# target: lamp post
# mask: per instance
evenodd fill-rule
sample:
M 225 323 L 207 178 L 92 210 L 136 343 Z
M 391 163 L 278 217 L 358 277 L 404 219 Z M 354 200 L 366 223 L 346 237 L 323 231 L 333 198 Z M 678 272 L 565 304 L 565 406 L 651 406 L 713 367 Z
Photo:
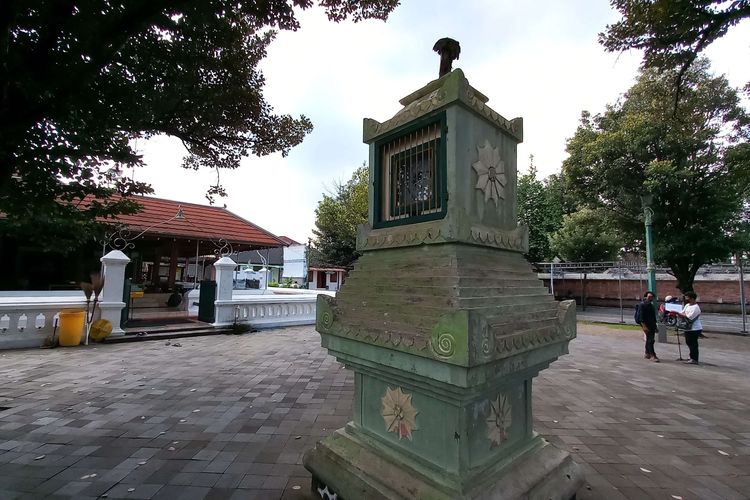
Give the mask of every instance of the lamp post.
M 655 265 L 653 259 L 653 244 L 652 225 L 654 212 L 651 207 L 653 196 L 652 194 L 645 194 L 641 196 L 641 200 L 644 218 L 646 241 L 646 252 L 648 284 L 648 290 L 654 293 L 654 297 L 657 298 Z
M 658 297 L 656 287 L 656 279 L 655 266 L 653 256 L 653 243 L 652 226 L 654 213 L 651 207 L 653 200 L 653 195 L 648 193 L 641 196 L 641 200 L 644 218 L 646 238 L 646 252 L 648 283 L 648 290 L 652 292 L 654 296 L 654 300 L 651 305 L 657 310 L 657 303 Z M 657 324 L 657 341 L 660 343 L 667 343 L 666 325 L 662 324 Z
M 554 268 L 555 264 L 557 264 L 561 262 L 562 261 L 558 258 L 560 257 L 555 256 L 552 260 L 550 264 L 550 288 L 553 299 L 555 299 L 554 280 L 554 272 L 555 272 Z

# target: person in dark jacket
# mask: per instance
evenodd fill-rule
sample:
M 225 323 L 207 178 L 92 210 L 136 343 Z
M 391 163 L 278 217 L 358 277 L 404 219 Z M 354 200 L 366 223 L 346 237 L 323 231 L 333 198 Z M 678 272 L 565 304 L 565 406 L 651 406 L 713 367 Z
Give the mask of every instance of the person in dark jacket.
M 653 303 L 654 295 L 652 291 L 648 291 L 644 294 L 642 302 L 638 304 L 636 312 L 636 321 L 640 324 L 645 336 L 645 359 L 649 359 L 655 362 L 660 362 L 656 354 L 654 348 L 657 325 L 656 312 Z

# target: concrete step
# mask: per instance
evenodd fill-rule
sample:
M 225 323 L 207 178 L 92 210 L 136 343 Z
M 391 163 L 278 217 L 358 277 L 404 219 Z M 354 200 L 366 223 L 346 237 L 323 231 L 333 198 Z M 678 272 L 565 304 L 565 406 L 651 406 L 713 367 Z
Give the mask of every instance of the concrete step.
M 104 343 L 116 343 L 173 339 L 202 336 L 218 335 L 232 333 L 232 328 L 219 328 L 200 326 L 201 327 L 174 329 L 152 330 L 148 331 L 144 330 L 137 332 L 127 332 L 124 336 L 112 337 L 105 339 Z

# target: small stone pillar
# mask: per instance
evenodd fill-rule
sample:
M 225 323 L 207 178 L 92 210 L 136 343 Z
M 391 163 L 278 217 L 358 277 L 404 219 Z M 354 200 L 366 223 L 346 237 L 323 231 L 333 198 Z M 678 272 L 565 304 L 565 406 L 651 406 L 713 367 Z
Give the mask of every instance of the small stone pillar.
M 99 303 L 99 308 L 101 312 L 101 318 L 110 321 L 113 327 L 111 336 L 122 336 L 124 332 L 121 327 L 121 310 L 127 305 L 123 301 L 123 295 L 125 275 L 125 269 L 130 260 L 124 253 L 119 250 L 112 250 L 100 259 L 105 269 L 103 269 L 105 280 Z
M 304 466 L 312 472 L 315 494 L 348 499 L 516 499 L 567 500 L 575 495 L 584 478 L 568 453 L 550 444 L 533 430 L 532 389 L 534 376 L 568 351 L 568 343 L 576 336 L 576 314 L 574 301 L 555 302 L 523 256 L 528 248 L 527 228 L 517 226 L 517 144 L 523 140 L 523 119 L 507 120 L 487 105 L 488 98 L 472 87 L 458 68 L 399 101 L 404 107 L 388 121 L 364 120 L 364 141 L 370 145 L 369 220 L 358 231 L 357 248 L 362 254 L 335 298 L 318 295 L 316 325 L 324 347 L 355 374 L 353 420 L 304 454 Z
M 668 343 L 667 332 L 667 326 L 661 323 L 657 325 L 657 342 L 662 343 Z
M 214 263 L 217 285 L 215 305 L 216 304 L 215 320 L 214 325 L 224 325 L 231 324 L 234 320 L 234 310 L 228 307 L 219 307 L 224 303 L 232 300 L 233 290 L 233 273 L 237 265 L 231 258 L 224 256 Z

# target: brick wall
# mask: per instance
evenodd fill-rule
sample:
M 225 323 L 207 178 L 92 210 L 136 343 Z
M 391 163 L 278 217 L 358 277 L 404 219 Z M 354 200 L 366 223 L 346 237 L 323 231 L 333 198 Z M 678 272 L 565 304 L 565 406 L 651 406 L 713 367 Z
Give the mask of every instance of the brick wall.
M 694 289 L 698 296 L 698 300 L 703 310 L 707 312 L 740 312 L 740 286 L 738 277 L 731 281 L 731 276 L 727 276 L 730 280 L 707 279 L 695 280 Z M 586 304 L 594 306 L 619 306 L 620 296 L 620 281 L 616 279 L 601 279 L 595 278 L 587 280 L 586 289 Z M 554 279 L 555 296 L 557 300 L 572 298 L 580 304 L 582 283 L 580 279 L 567 277 Z M 647 280 L 623 279 L 621 283 L 622 297 L 624 305 L 631 306 L 638 302 L 647 288 Z M 657 293 L 658 299 L 663 299 L 667 294 L 682 298 L 682 294 L 676 287 L 676 281 L 672 279 L 657 279 Z M 745 296 L 747 305 L 750 291 L 748 283 L 745 283 Z M 550 285 L 548 276 L 543 280 L 548 290 Z

